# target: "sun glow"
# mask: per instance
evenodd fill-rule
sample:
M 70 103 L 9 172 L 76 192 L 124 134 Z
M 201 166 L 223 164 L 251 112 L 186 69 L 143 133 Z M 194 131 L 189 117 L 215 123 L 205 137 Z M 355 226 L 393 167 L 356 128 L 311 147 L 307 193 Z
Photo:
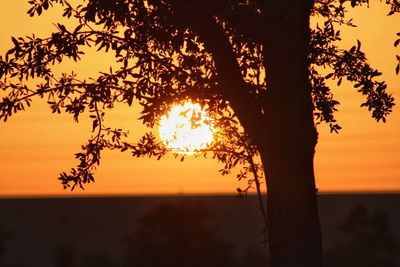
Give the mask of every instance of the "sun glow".
M 169 112 L 161 117 L 159 129 L 160 136 L 164 144 L 169 148 L 175 152 L 183 154 L 192 154 L 208 147 L 212 142 L 214 130 L 211 119 L 206 112 L 199 104 L 188 101 L 183 103 L 174 105 Z

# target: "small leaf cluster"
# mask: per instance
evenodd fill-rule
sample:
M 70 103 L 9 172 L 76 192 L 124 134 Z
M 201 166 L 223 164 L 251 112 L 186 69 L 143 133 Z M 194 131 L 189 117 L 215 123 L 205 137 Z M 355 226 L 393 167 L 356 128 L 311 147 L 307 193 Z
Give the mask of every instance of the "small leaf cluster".
M 396 69 L 395 69 L 397 76 L 400 72 L 400 55 L 396 55 L 396 58 L 397 62 Z M 399 46 L 400 42 L 400 32 L 398 32 L 397 35 L 399 39 L 397 39 L 394 43 L 394 47 L 395 47 Z
M 323 122 L 328 123 L 332 132 L 338 132 L 341 128 L 335 119 L 334 114 L 337 110 L 340 103 L 334 99 L 333 94 L 327 84 L 327 80 L 336 80 L 337 86 L 341 86 L 343 79 L 351 82 L 358 92 L 365 96 L 366 101 L 361 104 L 361 107 L 365 107 L 372 112 L 372 117 L 378 121 L 386 122 L 386 116 L 391 112 L 394 105 L 394 99 L 392 95 L 386 91 L 387 87 L 386 83 L 377 79 L 381 74 L 378 70 L 372 68 L 369 64 L 365 54 L 361 49 L 361 42 L 357 39 L 357 44 L 348 49 L 344 49 L 338 46 L 338 43 L 341 39 L 340 31 L 335 29 L 343 25 L 351 27 L 355 27 L 351 19 L 347 19 L 346 14 L 347 6 L 345 5 L 349 4 L 353 7 L 369 4 L 367 0 L 342 1 L 317 1 L 314 6 L 313 15 L 323 19 L 323 26 L 317 24 L 315 28 L 311 30 L 311 39 L 309 47 L 310 73 L 310 79 L 313 89 L 312 93 L 314 104 L 316 120 L 317 124 Z M 392 7 L 392 12 L 397 9 Z M 392 3 L 396 2 L 386 1 Z

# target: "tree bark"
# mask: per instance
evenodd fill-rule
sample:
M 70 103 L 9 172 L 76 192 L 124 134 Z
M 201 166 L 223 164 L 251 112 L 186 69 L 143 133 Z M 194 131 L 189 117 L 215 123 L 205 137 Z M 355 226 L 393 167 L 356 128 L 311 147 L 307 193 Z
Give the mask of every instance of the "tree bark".
M 264 46 L 264 57 L 267 76 L 267 86 L 268 94 L 264 103 L 265 114 L 264 119 L 265 126 L 256 139 L 260 152 L 266 175 L 269 243 L 271 267 L 312 267 L 322 266 L 321 251 L 321 236 L 317 204 L 313 165 L 314 152 L 317 141 L 317 134 L 313 120 L 313 107 L 311 95 L 311 87 L 308 77 L 308 70 L 309 64 L 307 58 L 310 34 L 309 29 L 309 18 L 312 1 L 308 0 L 298 1 L 285 0 L 268 7 L 269 12 L 268 16 Z

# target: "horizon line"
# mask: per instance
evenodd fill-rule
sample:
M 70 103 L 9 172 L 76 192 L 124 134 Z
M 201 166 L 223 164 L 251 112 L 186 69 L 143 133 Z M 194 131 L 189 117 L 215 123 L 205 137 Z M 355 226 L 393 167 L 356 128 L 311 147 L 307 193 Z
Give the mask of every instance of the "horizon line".
M 228 193 L 230 192 L 226 192 L 196 193 L 189 193 L 180 192 L 176 193 L 131 193 L 113 194 L 107 193 L 103 194 L 99 193 L 95 194 L 73 194 L 69 195 L 61 194 L 20 194 L 0 195 L 0 200 L 7 199 L 62 199 L 85 198 L 136 198 L 177 197 L 236 197 L 240 198 L 236 192 Z M 321 191 L 316 195 L 395 195 L 400 194 L 400 190 L 375 190 L 353 191 Z M 253 197 L 257 196 L 256 192 L 252 192 L 242 197 Z M 262 196 L 266 197 L 267 193 L 262 193 Z

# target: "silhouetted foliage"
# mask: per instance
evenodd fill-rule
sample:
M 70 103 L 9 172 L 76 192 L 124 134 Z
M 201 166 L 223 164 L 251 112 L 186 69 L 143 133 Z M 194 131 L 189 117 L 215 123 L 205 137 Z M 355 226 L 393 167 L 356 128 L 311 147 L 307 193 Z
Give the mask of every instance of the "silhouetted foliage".
M 149 266 L 166 267 L 207 266 L 214 267 L 232 266 L 233 247 L 223 236 L 220 229 L 211 223 L 210 214 L 207 208 L 193 202 L 178 202 L 159 205 L 139 220 L 133 232 L 123 240 L 125 249 L 125 254 L 124 266 L 141 267 Z
M 334 266 L 347 266 L 378 267 L 383 266 L 392 267 L 396 267 L 400 266 L 399 257 L 400 259 L 400 246 L 388 223 L 385 213 L 380 211 L 372 213 L 368 212 L 364 206 L 357 204 L 350 212 L 348 216 L 338 227 L 343 241 L 338 242 L 334 250 L 328 252 L 325 263 L 327 267 Z
M 76 122 L 84 111 L 88 111 L 93 121 L 93 137 L 82 147 L 83 151 L 75 155 L 80 164 L 68 174 L 64 172 L 59 177 L 65 187 L 74 186 L 94 181 L 93 171 L 100 162 L 101 151 L 105 149 L 131 150 L 134 156 L 154 156 L 160 158 L 166 153 L 166 148 L 156 140 L 152 133 L 148 133 L 135 145 L 122 140 L 128 134 L 122 129 L 111 129 L 104 124 L 104 114 L 118 102 L 127 103 L 130 107 L 135 99 L 143 108 L 141 118 L 144 124 L 152 127 L 172 103 L 181 101 L 189 97 L 205 105 L 216 122 L 216 127 L 224 130 L 210 150 L 215 158 L 224 163 L 221 173 L 226 174 L 239 163 L 247 165 L 237 177 L 242 179 L 252 172 L 248 159 L 257 156 L 257 151 L 241 128 L 235 114 L 229 108 L 228 101 L 219 92 L 216 66 L 210 53 L 193 30 L 177 22 L 173 10 L 178 3 L 158 1 L 115 1 L 111 4 L 100 1 L 90 1 L 84 5 L 73 6 L 67 0 L 30 0 L 31 7 L 28 12 L 29 16 L 41 15 L 43 11 L 57 3 L 64 7 L 63 16 L 78 21 L 78 26 L 72 30 L 59 23 L 54 33 L 48 38 L 33 36 L 12 38 L 14 46 L 0 60 L 1 88 L 6 94 L 0 103 L 0 118 L 6 121 L 12 114 L 28 107 L 35 95 L 46 99 L 54 113 L 66 112 L 72 114 Z M 335 79 L 339 86 L 344 78 L 354 83 L 355 88 L 368 99 L 361 105 L 369 109 L 376 120 L 385 120 L 393 105 L 393 97 L 386 92 L 386 84 L 375 79 L 382 74 L 369 66 L 359 43 L 349 49 L 339 48 L 336 42 L 341 38 L 337 27 L 343 24 L 353 26 L 352 20 L 345 17 L 346 3 L 351 2 L 352 7 L 369 3 L 365 0 L 353 1 L 328 1 L 315 1 L 311 15 L 322 17 L 323 25 L 318 25 L 311 31 L 310 54 L 310 80 L 313 87 L 313 97 L 316 121 L 329 123 L 331 130 L 337 132 L 340 128 L 334 117 L 339 102 L 334 99 L 330 89 L 326 84 L 326 79 Z M 231 1 L 224 3 L 216 1 L 210 8 L 219 18 L 217 22 L 227 36 L 251 97 L 258 103 L 266 96 L 265 68 L 263 64 L 262 47 L 252 38 L 241 32 L 240 22 L 245 24 L 250 16 L 261 17 L 262 4 L 255 1 Z M 96 77 L 82 78 L 76 73 L 63 73 L 59 76 L 51 70 L 53 65 L 61 63 L 66 58 L 80 61 L 85 46 L 93 47 L 100 51 L 113 52 L 119 69 L 102 72 Z M 24 84 L 24 80 L 38 78 L 37 88 L 31 88 Z M 399 12 L 398 1 L 385 1 L 393 7 L 389 15 Z M 324 75 L 319 74 L 319 67 L 331 69 L 331 73 Z M 255 164 L 258 172 L 262 174 L 260 164 Z M 394 45 L 400 44 L 398 39 Z

